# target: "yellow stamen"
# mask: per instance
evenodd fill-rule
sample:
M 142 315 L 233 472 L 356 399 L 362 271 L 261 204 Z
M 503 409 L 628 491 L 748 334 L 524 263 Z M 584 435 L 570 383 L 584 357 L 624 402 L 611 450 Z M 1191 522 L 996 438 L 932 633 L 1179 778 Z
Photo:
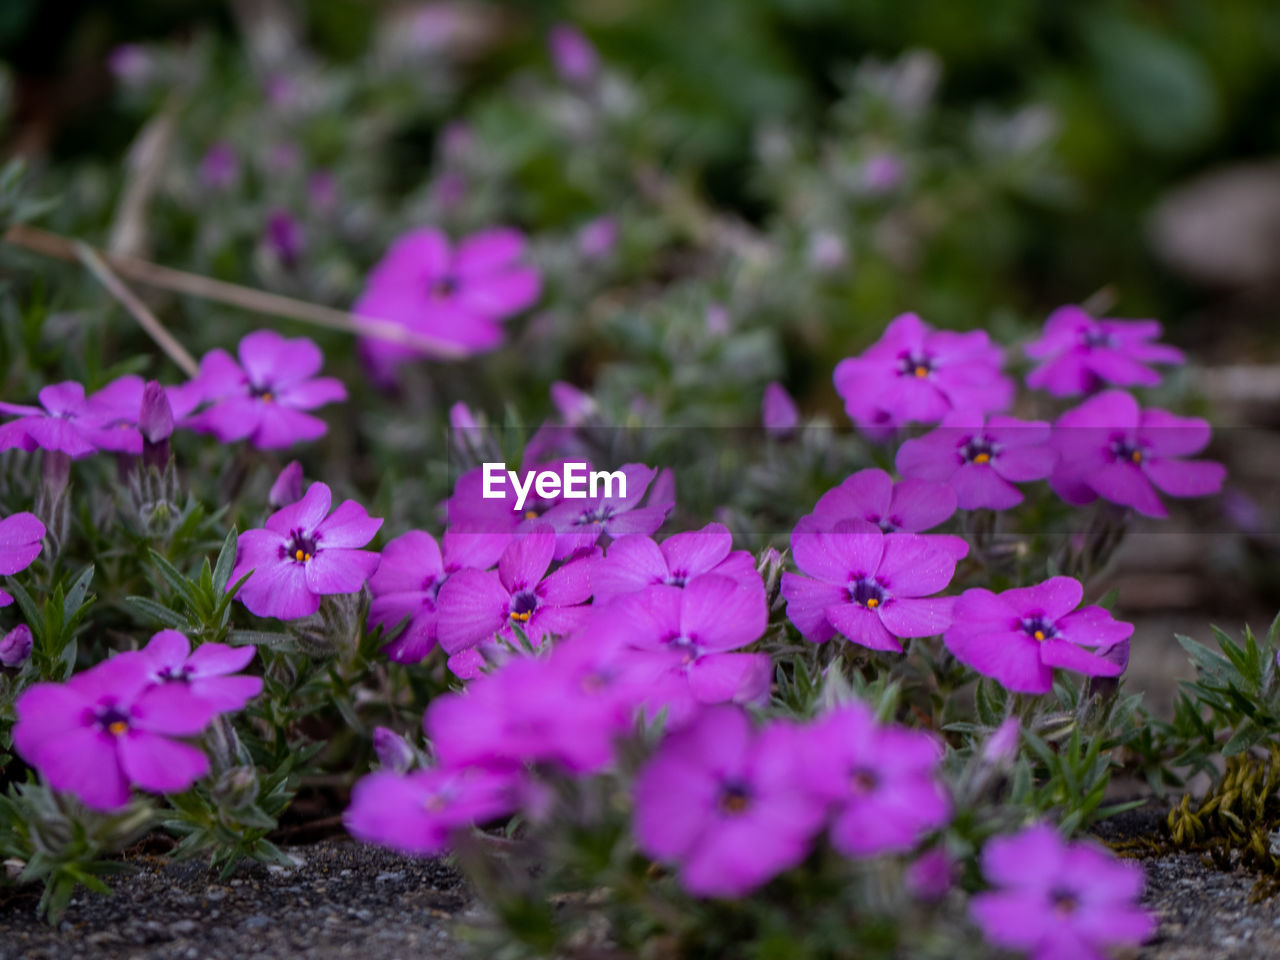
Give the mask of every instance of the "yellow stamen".
M 524 515 L 526 519 L 535 519 L 538 517 L 538 513 L 534 510 L 531 509 L 526 511 Z
M 306 553 L 303 558 L 304 562 L 309 560 L 312 559 L 312 555 L 310 553 Z
M 260 394 L 260 399 L 264 402 L 269 403 L 273 402 L 274 398 L 272 393 L 268 391 Z
M 987 464 L 991 459 L 991 454 L 983 452 L 973 456 L 973 462 L 981 464 Z
M 108 731 L 115 736 L 119 736 L 127 732 L 129 728 L 127 722 L 123 721 L 114 721 L 108 727 Z
M 1037 641 L 1044 641 L 1046 637 L 1045 633 L 1041 630 L 1036 630 L 1033 635 Z
M 512 611 L 510 614 L 510 619 L 522 622 L 527 622 L 531 616 L 531 612 L 518 612 Z
M 1131 459 L 1133 463 L 1137 464 L 1142 462 L 1143 456 L 1142 452 L 1139 450 L 1134 450 L 1131 455 Z
M 879 599 L 873 597 L 866 600 L 866 606 L 870 608 L 874 608 L 878 607 L 880 603 Z
M 930 370 L 924 365 L 919 365 L 914 368 L 914 375 L 918 378 L 923 378 L 927 376 Z
M 295 551 L 295 560 L 302 562 L 305 555 L 303 550 L 300 548 Z
M 747 810 L 750 804 L 747 797 L 738 793 L 733 793 L 722 800 L 722 809 L 726 812 L 734 814 L 739 814 Z

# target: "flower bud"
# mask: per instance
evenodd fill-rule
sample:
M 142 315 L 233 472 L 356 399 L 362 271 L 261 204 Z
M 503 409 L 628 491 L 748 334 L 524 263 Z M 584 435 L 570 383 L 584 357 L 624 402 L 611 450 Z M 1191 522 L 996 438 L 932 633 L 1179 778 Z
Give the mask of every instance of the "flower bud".
M 415 755 L 413 749 L 404 738 L 388 728 L 380 726 L 373 731 L 373 743 L 378 762 L 383 768 L 400 773 L 408 772 L 415 764 Z
M 294 460 L 284 467 L 270 488 L 268 495 L 268 501 L 271 506 L 278 509 L 292 504 L 301 499 L 303 491 L 302 487 L 303 473 L 300 461 Z
M 950 889 L 953 883 L 953 863 L 945 851 L 939 848 L 935 848 L 920 855 L 907 869 L 905 880 L 907 888 L 915 899 L 926 902 L 933 902 L 941 899 Z
M 762 406 L 762 417 L 765 430 L 769 435 L 779 439 L 787 439 L 793 436 L 800 422 L 799 411 L 793 399 L 781 384 L 775 381 L 768 384 L 765 389 Z
M 156 381 L 149 381 L 145 386 L 139 414 L 138 427 L 143 437 L 143 464 L 161 469 L 167 464 L 169 457 L 169 439 L 174 429 L 173 411 L 165 389 Z
M 595 400 L 587 393 L 564 381 L 555 381 L 550 388 L 550 395 L 552 402 L 564 423 L 570 427 L 578 427 L 594 414 L 596 407 Z
M 256 769 L 251 766 L 240 766 L 226 770 L 216 781 L 211 789 L 211 796 L 220 807 L 227 810 L 235 810 L 246 806 L 254 801 L 258 794 L 258 779 Z
M 13 668 L 21 666 L 30 656 L 33 644 L 31 629 L 25 624 L 20 624 L 0 637 L 0 663 L 5 667 Z
M 771 608 L 777 599 L 780 588 L 780 581 L 784 559 L 782 554 L 776 549 L 768 546 L 760 556 L 757 565 L 757 570 L 761 575 L 764 581 L 767 606 Z
M 983 762 L 994 766 L 1011 763 L 1016 757 L 1020 746 L 1020 728 L 1017 718 L 1009 717 L 1000 724 L 988 739 L 983 748 L 982 755 Z

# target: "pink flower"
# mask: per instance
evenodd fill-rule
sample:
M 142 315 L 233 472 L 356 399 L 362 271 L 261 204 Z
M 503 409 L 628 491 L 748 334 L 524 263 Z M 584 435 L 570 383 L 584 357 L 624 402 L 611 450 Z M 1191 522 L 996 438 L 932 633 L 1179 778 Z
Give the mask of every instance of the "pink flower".
M 998 947 L 1026 953 L 1034 960 L 1104 960 L 1115 948 L 1134 947 L 1150 938 L 1156 927 L 1155 918 L 1139 906 L 1144 880 L 1143 870 L 1136 864 L 1116 861 L 1108 852 L 1089 843 L 1068 844 L 1049 824 L 1037 824 L 1013 836 L 993 838 L 982 852 L 982 872 L 994 889 L 971 898 L 970 913 L 990 943 Z
M 569 24 L 560 23 L 551 28 L 548 37 L 548 44 L 557 71 L 563 81 L 570 84 L 585 85 L 591 83 L 597 76 L 599 69 L 599 57 L 594 47 L 581 31 Z
M 464 769 L 433 769 L 404 774 L 391 771 L 379 771 L 361 778 L 353 789 L 350 803 L 343 817 L 346 828 L 359 840 L 388 847 L 410 855 L 435 855 L 447 851 L 451 837 L 456 831 L 504 817 L 515 811 L 519 805 L 516 787 L 520 778 L 509 771 L 495 771 L 473 767 Z
M 268 495 L 268 504 L 278 509 L 296 502 L 301 499 L 303 488 L 303 471 L 299 461 L 293 460 L 283 468 L 269 490 Z
M 578 677 L 554 654 L 550 657 L 514 657 L 495 671 L 472 680 L 465 691 L 432 699 L 423 722 L 441 767 L 479 765 L 494 769 L 509 769 L 537 763 L 552 763 L 575 775 L 600 770 L 613 762 L 613 739 L 619 732 L 617 711 L 609 699 L 586 694 Z
M 951 625 L 953 597 L 930 597 L 950 584 L 960 556 L 951 541 L 926 535 L 898 533 L 886 534 L 866 521 L 852 520 L 840 522 L 833 532 L 806 532 L 798 528 L 791 536 L 792 550 L 798 568 L 809 576 L 784 573 L 780 590 L 787 601 L 787 615 L 807 639 L 823 643 L 838 631 L 853 642 L 872 649 L 901 652 L 900 638 L 934 636 Z
M 622 536 L 609 545 L 604 557 L 592 563 L 591 579 L 594 602 L 598 605 L 618 597 L 658 584 L 681 587 L 697 576 L 712 572 L 727 577 L 748 588 L 759 588 L 761 578 L 748 551 L 732 551 L 733 536 L 723 524 L 711 523 L 699 530 L 674 534 L 659 544 L 648 536 L 637 534 Z
M 120 377 L 87 398 L 82 384 L 71 381 L 45 386 L 39 393 L 40 407 L 0 402 L 0 412 L 17 415 L 18 419 L 0 426 L 0 450 L 17 447 L 28 451 L 36 449 L 64 453 L 72 458 L 86 457 L 99 450 L 122 453 L 139 454 L 143 448 L 143 439 L 136 426 L 145 386 L 139 376 Z
M 443 550 L 433 537 L 423 531 L 410 531 L 387 543 L 381 553 L 377 571 L 368 579 L 373 598 L 369 612 L 369 627 L 381 626 L 389 630 L 407 618 L 405 629 L 383 649 L 391 659 L 401 663 L 416 663 L 425 658 L 437 644 L 438 597 L 441 587 L 454 573 L 464 569 L 487 571 L 496 563 L 511 539 L 507 534 L 446 532 L 442 538 Z
M 327 484 L 313 483 L 302 499 L 270 515 L 264 529 L 249 530 L 239 535 L 236 563 L 230 577 L 230 586 L 252 570 L 252 574 L 240 589 L 237 597 L 255 615 L 290 620 L 314 614 L 319 608 L 322 595 L 356 593 L 378 566 L 378 554 L 362 549 L 374 536 L 384 521 L 370 517 L 362 506 L 348 499 L 330 514 L 331 492 Z
M 42 548 L 42 541 L 46 531 L 44 526 L 34 514 L 21 512 L 0 520 L 0 575 L 12 576 L 27 568 L 39 554 Z M 13 603 L 13 596 L 0 588 L 0 608 Z
M 937 778 L 943 754 L 942 745 L 929 733 L 876 724 L 871 708 L 854 701 L 829 711 L 804 733 L 804 775 L 806 786 L 832 808 L 831 842 L 837 850 L 851 857 L 871 857 L 885 852 L 908 852 L 928 833 L 946 824 L 951 814 L 951 801 Z
M 616 599 L 611 604 L 598 608 L 580 631 L 602 647 L 619 649 L 619 666 L 646 690 L 644 699 L 652 714 L 665 707 L 673 724 L 682 723 L 701 704 L 762 702 L 767 700 L 773 669 L 768 654 L 734 652 L 760 638 L 768 621 L 764 590 L 758 575 L 753 587 L 744 587 L 734 580 L 712 573 L 693 577 L 684 588 L 659 584 Z
M 1084 596 L 1081 582 L 1069 577 L 1054 577 L 1040 584 L 995 594 L 985 589 L 969 589 L 954 602 L 953 622 L 944 635 L 945 646 L 962 662 L 1015 692 L 1046 693 L 1052 689 L 1053 668 L 1061 668 L 1091 676 L 1118 677 L 1124 667 L 1100 654 L 1127 640 L 1134 631 L 1133 625 L 1115 620 L 1103 607 L 1091 606 L 1076 610 Z
M 19 667 L 29 658 L 33 645 L 33 636 L 29 627 L 25 624 L 20 624 L 0 637 L 0 666 L 13 669 Z
M 426 335 L 474 353 L 495 348 L 503 337 L 500 321 L 531 306 L 540 295 L 541 279 L 536 269 L 522 265 L 526 244 L 522 233 L 511 228 L 494 228 L 474 234 L 452 247 L 444 232 L 430 228 L 412 231 L 398 238 L 370 274 L 364 291 L 353 307 L 354 314 L 397 323 L 410 331 Z M 360 342 L 361 355 L 379 381 L 392 381 L 398 365 L 420 354 L 414 347 L 366 338 Z
M 957 332 L 933 329 L 914 314 L 904 314 L 891 321 L 880 340 L 858 357 L 843 359 L 836 367 L 834 375 L 835 387 L 845 402 L 847 413 L 857 427 L 881 436 L 909 422 L 936 423 L 952 410 L 968 410 L 982 413 L 1007 409 L 1013 399 L 1014 382 L 1001 374 L 1002 350 L 991 343 L 986 331 Z
M 1165 517 L 1168 513 L 1155 488 L 1172 497 L 1199 497 L 1219 492 L 1225 479 L 1226 469 L 1217 462 L 1180 459 L 1203 450 L 1210 440 L 1210 426 L 1204 419 L 1180 417 L 1158 408 L 1141 409 L 1132 395 L 1120 390 L 1107 390 L 1064 413 L 1054 426 L 1052 444 L 1059 452 L 1059 464 L 1050 478 L 1050 485 L 1066 502 L 1078 505 L 1089 503 L 1099 496 L 1150 517 Z
M 244 337 L 238 347 L 239 363 L 223 350 L 216 349 L 203 356 L 198 377 L 191 383 L 192 392 L 210 406 L 189 418 L 186 425 L 195 430 L 214 434 L 220 442 L 227 443 L 246 439 L 259 449 L 276 449 L 319 438 L 328 430 L 325 422 L 306 412 L 347 398 L 346 389 L 338 379 L 315 376 L 324 361 L 319 347 L 307 337 L 289 340 L 270 330 L 260 330 Z
M 251 646 L 233 647 L 216 643 L 203 644 L 191 653 L 189 639 L 175 629 L 156 632 L 142 652 L 152 662 L 151 681 L 158 684 L 182 684 L 197 699 L 212 705 L 220 713 L 238 711 L 262 691 L 263 681 L 258 676 L 231 675 L 244 668 L 254 657 L 255 648 Z
M 1054 311 L 1048 319 L 1041 337 L 1026 347 L 1026 356 L 1042 362 L 1027 376 L 1028 387 L 1043 389 L 1056 396 L 1068 396 L 1091 392 L 1106 384 L 1121 386 L 1156 386 L 1161 376 L 1147 364 L 1182 364 L 1186 357 L 1176 348 L 1154 342 L 1163 332 L 1160 323 L 1154 320 L 1096 320 L 1080 307 L 1064 306 Z
M 548 525 L 540 524 L 530 532 L 514 536 L 502 552 L 497 571 L 460 570 L 446 579 L 437 596 L 437 635 L 442 648 L 451 655 L 497 636 L 507 641 L 513 639 L 517 625 L 536 646 L 549 634 L 568 634 L 580 624 L 587 611 L 583 605 L 591 594 L 587 558 L 567 564 L 548 575 L 557 537 Z
M 812 513 L 802 518 L 796 529 L 831 532 L 840 521 L 853 519 L 873 523 L 886 533 L 897 532 L 919 533 L 941 524 L 953 515 L 957 507 L 956 496 L 953 490 L 945 484 L 907 478 L 896 482 L 883 470 L 870 468 L 855 472 L 819 499 Z M 967 545 L 957 537 L 945 537 L 963 557 L 967 552 Z M 935 539 L 941 544 L 945 535 L 937 535 Z
M 799 411 L 793 399 L 781 384 L 775 381 L 768 384 L 765 389 L 762 406 L 762 421 L 767 433 L 775 437 L 784 439 L 793 435 L 800 422 Z
M 625 464 L 619 471 L 625 476 L 625 496 L 621 493 L 623 486 L 615 482 L 612 494 L 607 495 L 602 491 L 596 496 L 583 499 L 563 500 L 544 514 L 540 519 L 553 527 L 558 534 L 555 551 L 556 559 L 563 559 L 589 550 L 603 535 L 615 539 L 627 534 L 652 534 L 660 527 L 674 504 L 674 496 L 668 497 L 660 493 L 655 479 L 659 472 L 641 463 Z M 645 507 L 640 505 L 652 483 L 654 488 Z
M 140 651 L 120 654 L 74 676 L 66 684 L 40 683 L 28 688 L 15 702 L 17 721 L 13 729 L 14 748 L 55 789 L 74 794 L 89 807 L 105 811 L 127 804 L 131 784 L 156 793 L 182 792 L 208 771 L 208 760 L 200 750 L 171 738 L 192 736 L 203 731 L 218 710 L 212 703 L 195 697 L 185 685 L 152 683 L 152 660 Z
M 1050 425 L 1046 422 L 1020 420 L 1005 416 L 984 417 L 981 413 L 963 412 L 947 414 L 940 427 L 919 438 L 906 440 L 899 449 L 896 458 L 897 467 L 904 477 L 947 483 L 955 493 L 959 508 L 1005 510 L 1022 502 L 1024 495 L 1012 484 L 1048 478 L 1058 460 L 1057 451 L 1049 445 Z
M 297 267 L 305 242 L 305 237 L 301 223 L 288 211 L 276 208 L 269 213 L 264 227 L 263 240 L 266 246 L 287 270 Z
M 635 787 L 634 833 L 639 850 L 658 860 L 678 865 L 680 882 L 689 892 L 702 897 L 741 897 L 804 860 L 824 822 L 825 808 L 803 789 L 795 748 L 798 732 L 788 725 L 774 724 L 756 733 L 746 715 L 735 706 L 706 707 L 693 722 L 668 736 L 639 774 Z

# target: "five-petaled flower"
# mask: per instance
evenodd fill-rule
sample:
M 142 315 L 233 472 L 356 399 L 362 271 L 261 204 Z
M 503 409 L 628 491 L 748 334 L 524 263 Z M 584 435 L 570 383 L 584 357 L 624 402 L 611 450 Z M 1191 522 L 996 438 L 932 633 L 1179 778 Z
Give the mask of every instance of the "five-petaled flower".
M 995 889 L 974 895 L 969 911 L 987 939 L 997 947 L 1025 952 L 1034 960 L 1102 960 L 1116 947 L 1136 947 L 1155 933 L 1156 918 L 1138 905 L 1145 879 L 1139 864 L 1118 861 L 1105 850 L 1090 843 L 1069 843 L 1049 824 L 1037 824 L 1011 836 L 993 838 L 984 849 L 981 858 L 983 876 Z
M 214 706 L 219 713 L 239 710 L 262 690 L 263 682 L 259 677 L 236 674 L 252 660 L 256 652 L 253 646 L 234 647 L 216 643 L 201 644 L 192 653 L 189 639 L 179 631 L 168 629 L 157 632 L 142 652 L 152 663 L 151 680 L 157 684 L 174 683 L 184 685 L 192 696 Z
M 28 511 L 9 516 L 0 521 L 0 575 L 11 576 L 27 568 L 39 554 L 42 548 L 42 541 L 46 531 L 40 520 Z M 12 595 L 0 588 L 0 607 L 13 603 Z
M 224 350 L 216 349 L 203 356 L 199 373 L 186 390 L 207 407 L 192 415 L 184 424 L 194 430 L 211 433 L 224 443 L 246 439 L 259 449 L 276 449 L 321 437 L 328 429 L 324 421 L 306 412 L 347 398 L 345 386 L 335 378 L 316 376 L 323 363 L 323 354 L 315 343 L 308 338 L 287 339 L 272 330 L 260 330 L 243 337 L 238 348 L 239 363 Z
M 357 593 L 379 564 L 377 553 L 360 549 L 370 542 L 384 521 L 369 517 L 364 508 L 354 501 L 346 500 L 330 513 L 331 491 L 326 484 L 314 482 L 301 499 L 269 516 L 264 529 L 247 530 L 239 536 L 236 563 L 230 577 L 229 589 L 244 575 L 253 571 L 236 595 L 253 614 L 287 620 L 308 616 L 318 611 L 322 595 Z
M 1201 497 L 1219 492 L 1225 478 L 1225 467 L 1217 462 L 1181 459 L 1202 451 L 1210 441 L 1210 426 L 1204 419 L 1180 417 L 1156 408 L 1141 409 L 1135 397 L 1123 391 L 1109 389 L 1061 415 L 1053 428 L 1052 443 L 1059 452 L 1058 464 L 1050 478 L 1050 486 L 1067 502 L 1080 506 L 1100 497 L 1152 517 L 1166 517 L 1168 512 L 1155 489 L 1174 497 Z
M 1063 306 L 1054 311 L 1048 319 L 1041 337 L 1024 348 L 1028 357 L 1041 362 L 1027 375 L 1027 385 L 1034 389 L 1043 389 L 1056 396 L 1070 396 L 1093 391 L 1106 384 L 1124 387 L 1157 385 L 1162 377 L 1147 364 L 1181 364 L 1185 359 L 1182 352 L 1173 347 L 1155 342 L 1163 332 L 1160 323 L 1154 320 L 1095 319 L 1079 306 Z
M 1034 586 L 1011 589 L 999 594 L 980 588 L 968 590 L 954 601 L 953 622 L 944 635 L 945 646 L 960 660 L 984 675 L 994 677 L 1010 691 L 1047 694 L 1052 688 L 1053 668 L 1060 668 L 1092 676 L 1113 677 L 1123 672 L 1124 663 L 1101 655 L 1127 640 L 1135 630 L 1132 624 L 1116 620 L 1101 606 L 1080 607 L 1084 589 L 1079 581 L 1069 577 L 1055 577 Z
M 832 532 L 793 531 L 791 542 L 796 564 L 805 575 L 787 573 L 782 576 L 781 592 L 787 601 L 787 615 L 805 637 L 818 643 L 830 639 L 837 631 L 856 644 L 878 650 L 901 652 L 900 638 L 932 636 L 943 632 L 951 624 L 953 597 L 931 597 L 950 583 L 962 552 L 947 538 L 901 533 L 887 534 L 864 520 L 841 521 Z
M 1044 479 L 1050 475 L 1058 458 L 1058 452 L 1048 444 L 1051 428 L 1047 422 L 1020 420 L 1005 416 L 984 417 L 976 412 L 960 411 L 946 416 L 939 427 L 921 437 L 905 441 L 898 451 L 895 463 L 904 477 L 947 483 L 955 493 L 959 508 L 969 510 L 985 508 L 1003 511 L 1023 501 L 1023 494 L 1012 484 Z

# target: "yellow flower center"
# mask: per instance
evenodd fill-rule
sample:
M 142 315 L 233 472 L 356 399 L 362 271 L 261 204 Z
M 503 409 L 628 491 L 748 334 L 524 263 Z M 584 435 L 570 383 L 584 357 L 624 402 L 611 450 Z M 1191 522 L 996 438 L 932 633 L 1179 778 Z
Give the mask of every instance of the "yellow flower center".
M 538 513 L 534 510 L 530 509 L 525 512 L 524 517 L 527 519 L 535 519 L 538 517 Z
M 923 378 L 927 376 L 929 372 L 928 366 L 918 365 L 914 369 L 914 375 L 918 378 Z
M 872 597 L 866 600 L 866 606 L 870 608 L 875 608 L 879 606 L 880 600 L 874 597 Z
M 295 551 L 295 560 L 299 562 L 306 562 L 312 559 L 312 554 L 306 552 L 300 548 Z
M 986 452 L 976 454 L 973 458 L 973 462 L 976 463 L 983 464 L 988 463 L 991 459 L 991 455 Z
M 274 400 L 273 394 L 269 391 L 261 393 L 260 398 L 263 402 L 270 403 Z
M 509 615 L 511 619 L 522 622 L 526 622 L 530 619 L 532 611 L 519 612 L 517 611 L 512 611 Z
M 120 736 L 127 732 L 129 728 L 128 723 L 122 720 L 118 720 L 109 724 L 108 731 L 113 735 Z
M 1142 462 L 1143 456 L 1142 451 L 1138 450 L 1134 450 L 1131 455 L 1131 459 L 1133 463 L 1138 464 Z
M 1037 641 L 1044 641 L 1046 638 L 1044 631 L 1040 630 L 1036 630 L 1033 635 Z

